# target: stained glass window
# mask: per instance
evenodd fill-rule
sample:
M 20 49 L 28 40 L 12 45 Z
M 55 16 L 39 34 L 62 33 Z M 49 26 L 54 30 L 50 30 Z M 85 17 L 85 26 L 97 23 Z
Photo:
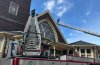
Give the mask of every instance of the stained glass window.
M 43 22 L 39 24 L 41 33 L 43 37 L 45 37 L 51 40 L 51 41 L 55 41 L 55 37 L 52 29 L 49 24 L 45 21 L 46 22 Z

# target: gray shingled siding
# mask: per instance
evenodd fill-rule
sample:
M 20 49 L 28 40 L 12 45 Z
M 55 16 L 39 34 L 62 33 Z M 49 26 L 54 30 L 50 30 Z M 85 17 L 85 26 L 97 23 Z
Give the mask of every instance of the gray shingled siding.
M 31 0 L 0 0 L 0 32 L 1 30 L 6 31 L 6 30 L 16 30 L 16 31 L 18 30 L 21 31 L 24 30 L 24 26 L 26 23 L 29 16 L 29 13 L 30 13 L 30 3 L 31 3 Z M 10 6 L 11 1 L 19 5 L 17 17 L 16 15 L 13 15 L 9 13 L 9 6 Z M 5 19 L 5 20 L 4 19 L 1 19 L 1 17 L 6 18 L 14 21 L 9 21 Z M 20 23 L 19 25 L 18 23 Z M 21 24 L 21 25 L 20 24 Z
M 90 42 L 81 41 L 77 41 L 69 44 L 70 45 L 95 45 L 97 44 L 88 43 Z
M 11 30 L 16 31 L 23 30 L 24 29 L 24 25 L 19 24 L 11 21 L 6 20 L 2 18 L 0 18 L 0 31 L 5 31 L 3 30 L 9 31 L 13 31 Z

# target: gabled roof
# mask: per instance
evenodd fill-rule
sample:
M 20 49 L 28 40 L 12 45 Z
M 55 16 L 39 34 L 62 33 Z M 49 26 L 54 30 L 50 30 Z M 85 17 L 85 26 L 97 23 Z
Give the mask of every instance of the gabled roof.
M 79 41 L 68 44 L 71 45 L 80 45 L 91 46 L 96 46 L 98 45 L 94 44 L 88 42 L 82 41 L 81 40 Z
M 58 42 L 64 43 L 68 44 L 68 43 L 65 39 L 61 31 L 55 21 L 53 17 L 50 12 L 51 11 L 46 10 L 48 11 L 46 11 L 41 14 L 37 16 L 39 22 L 42 18 L 43 19 L 48 18 L 55 28 L 58 36 Z

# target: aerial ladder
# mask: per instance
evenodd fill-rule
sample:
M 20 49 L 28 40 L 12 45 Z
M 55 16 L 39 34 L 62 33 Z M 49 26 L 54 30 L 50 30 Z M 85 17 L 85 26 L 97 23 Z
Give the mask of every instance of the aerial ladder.
M 72 29 L 78 31 L 91 35 L 98 37 L 100 37 L 100 34 L 98 34 L 94 32 L 92 32 L 85 30 L 74 27 L 72 27 L 72 26 L 59 23 L 56 23 L 60 26 L 64 26 L 63 27 Z

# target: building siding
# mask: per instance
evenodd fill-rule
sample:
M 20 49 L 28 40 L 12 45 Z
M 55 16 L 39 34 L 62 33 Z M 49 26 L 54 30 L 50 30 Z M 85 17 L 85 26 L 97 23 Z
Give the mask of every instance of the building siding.
M 24 27 L 27 21 L 30 11 L 30 6 L 31 0 L 0 0 L 0 31 L 3 31 L 1 30 L 6 31 L 12 30 L 15 31 L 17 30 L 22 31 L 24 30 Z M 9 12 L 9 8 L 11 1 L 19 5 L 18 12 L 17 16 L 10 13 Z M 14 21 L 5 20 L 7 19 L 9 19 Z M 2 19 L 2 17 L 3 17 L 3 18 Z M 13 27 L 14 27 L 14 28 L 13 29 Z M 6 19 L 5 19 L 5 18 L 6 18 Z

